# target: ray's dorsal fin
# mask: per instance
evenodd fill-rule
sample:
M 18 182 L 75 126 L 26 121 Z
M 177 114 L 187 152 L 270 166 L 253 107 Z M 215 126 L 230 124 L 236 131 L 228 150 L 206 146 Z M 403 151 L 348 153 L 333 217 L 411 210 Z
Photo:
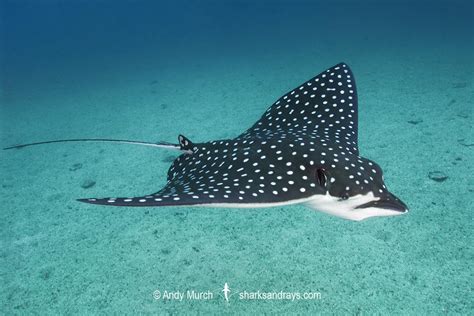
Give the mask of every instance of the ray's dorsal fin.
M 140 141 L 130 140 L 115 139 L 97 138 L 83 138 L 79 139 L 68 139 L 56 140 L 37 142 L 25 144 L 16 145 L 3 148 L 3 150 L 14 149 L 19 149 L 32 146 L 48 144 L 56 143 L 77 142 L 105 142 L 122 143 L 129 144 L 146 146 L 164 148 L 176 150 L 182 150 L 180 145 L 170 143 L 166 142 L 156 142 L 158 143 Z
M 306 135 L 325 138 L 346 147 L 351 153 L 358 154 L 358 105 L 357 92 L 354 78 L 349 66 L 344 63 L 339 63 L 321 73 L 292 90 L 280 98 L 271 106 L 267 110 L 255 124 L 235 139 L 245 139 L 256 138 L 263 139 L 273 137 L 277 135 L 292 135 L 299 137 Z
M 186 137 L 180 134 L 178 137 L 179 144 L 181 152 L 182 151 L 192 153 L 195 146 L 193 142 L 192 142 Z

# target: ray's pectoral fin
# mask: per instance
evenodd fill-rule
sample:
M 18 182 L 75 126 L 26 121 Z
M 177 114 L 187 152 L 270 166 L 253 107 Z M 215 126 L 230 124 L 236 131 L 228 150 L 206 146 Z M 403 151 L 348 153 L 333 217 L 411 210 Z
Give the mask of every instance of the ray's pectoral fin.
M 78 199 L 78 201 L 86 203 L 99 205 L 118 206 L 141 207 L 164 206 L 179 206 L 192 205 L 209 204 L 219 199 L 218 195 L 214 198 L 200 194 L 189 192 L 189 185 L 180 183 L 172 180 L 175 176 L 174 167 L 171 167 L 169 173 L 169 179 L 167 184 L 159 191 L 149 195 L 137 197 L 121 197 L 99 198 L 94 198 Z
M 190 201 L 181 201 L 176 197 L 171 197 L 159 195 L 147 195 L 149 196 L 133 197 L 125 197 L 103 198 L 95 198 L 79 199 L 76 201 L 92 204 L 99 205 L 118 206 L 141 207 L 164 206 L 169 206 L 190 205 L 197 204 Z

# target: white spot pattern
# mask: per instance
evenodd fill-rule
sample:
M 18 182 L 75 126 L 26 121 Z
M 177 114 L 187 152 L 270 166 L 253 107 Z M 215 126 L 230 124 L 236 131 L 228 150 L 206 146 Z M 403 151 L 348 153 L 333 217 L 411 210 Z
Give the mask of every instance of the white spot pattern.
M 90 203 L 136 206 L 220 203 L 262 203 L 295 200 L 318 194 L 323 194 L 327 191 L 334 196 L 364 194 L 372 190 L 379 195 L 387 192 L 381 178 L 382 172 L 376 164 L 358 155 L 357 132 L 357 97 L 351 71 L 344 63 L 329 69 L 293 90 L 275 102 L 251 128 L 233 140 L 221 140 L 198 144 L 193 144 L 187 139 L 180 136 L 180 144 L 193 148 L 192 153 L 185 153 L 178 157 L 168 171 L 167 185 L 157 193 L 145 197 L 93 199 L 83 200 Z M 330 175 L 327 185 L 319 183 L 317 171 L 322 170 Z

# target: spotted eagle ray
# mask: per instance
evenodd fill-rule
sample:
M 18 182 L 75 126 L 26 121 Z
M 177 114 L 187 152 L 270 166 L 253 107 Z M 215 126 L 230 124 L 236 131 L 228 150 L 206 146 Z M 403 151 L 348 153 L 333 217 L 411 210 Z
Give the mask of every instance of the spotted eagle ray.
M 351 220 L 362 220 L 370 217 L 399 215 L 408 212 L 408 207 L 385 187 L 382 171 L 378 164 L 359 155 L 358 144 L 358 102 L 355 81 L 350 68 L 343 62 L 326 70 L 278 99 L 253 126 L 235 138 L 201 143 L 194 143 L 182 135 L 178 137 L 179 144 L 163 142 L 156 143 L 111 139 L 80 139 L 58 140 L 12 146 L 4 149 L 18 148 L 48 143 L 86 141 L 117 142 L 175 149 L 183 152 L 173 162 L 167 173 L 167 184 L 156 193 L 138 197 L 86 198 L 77 201 L 103 205 L 144 207 L 159 206 L 199 206 L 251 208 L 303 204 L 313 209 Z

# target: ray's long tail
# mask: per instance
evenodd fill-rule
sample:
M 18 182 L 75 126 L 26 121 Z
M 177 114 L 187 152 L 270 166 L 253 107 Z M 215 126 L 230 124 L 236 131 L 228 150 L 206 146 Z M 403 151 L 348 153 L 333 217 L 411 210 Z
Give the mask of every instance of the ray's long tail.
M 37 142 L 25 144 L 16 145 L 3 148 L 4 150 L 13 149 L 19 149 L 32 146 L 48 144 L 56 143 L 75 142 L 109 142 L 131 144 L 145 146 L 164 148 L 176 150 L 181 150 L 181 146 L 178 144 L 174 144 L 166 142 L 155 142 L 157 143 L 140 141 L 130 140 L 117 139 L 97 138 L 81 138 L 79 139 L 66 139 Z

